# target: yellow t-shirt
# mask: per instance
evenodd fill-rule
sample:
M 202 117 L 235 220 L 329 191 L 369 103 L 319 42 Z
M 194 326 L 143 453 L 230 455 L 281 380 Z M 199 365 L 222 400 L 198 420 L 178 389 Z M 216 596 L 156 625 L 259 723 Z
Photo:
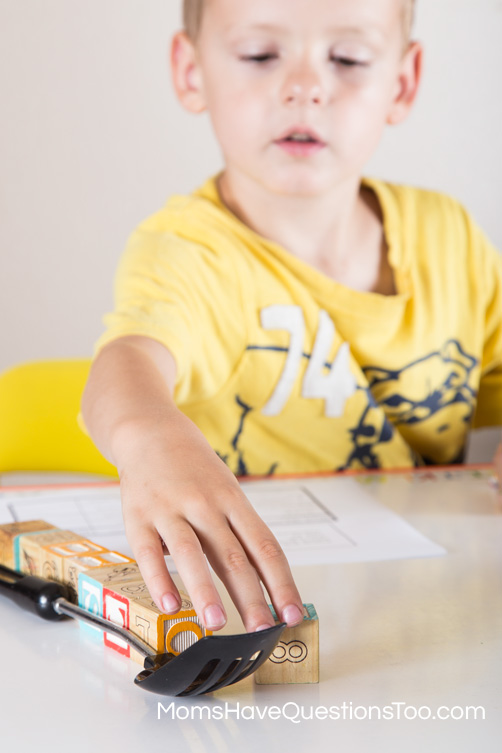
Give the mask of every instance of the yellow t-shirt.
M 341 285 L 248 228 L 221 203 L 214 178 L 191 196 L 176 196 L 134 231 L 120 264 L 116 280 L 116 310 L 105 318 L 107 328 L 96 348 L 124 335 L 145 335 L 161 342 L 172 352 L 178 366 L 175 396 L 178 406 L 199 426 L 214 449 L 237 475 L 283 473 L 358 468 L 405 467 L 424 462 L 451 463 L 461 459 L 470 425 L 502 425 L 502 260 L 461 206 L 444 195 L 365 179 L 379 199 L 398 294 L 390 296 L 355 291 Z

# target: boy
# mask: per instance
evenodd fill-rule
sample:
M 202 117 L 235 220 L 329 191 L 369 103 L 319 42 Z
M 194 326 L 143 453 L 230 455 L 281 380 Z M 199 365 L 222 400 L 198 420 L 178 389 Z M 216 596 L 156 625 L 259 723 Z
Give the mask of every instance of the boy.
M 186 32 L 175 35 L 172 50 L 173 81 L 182 106 L 195 113 L 208 109 L 224 158 L 224 171 L 190 197 L 173 197 L 166 208 L 143 223 L 131 239 L 117 278 L 117 308 L 100 343 L 83 402 L 84 419 L 100 450 L 119 468 L 126 533 L 153 598 L 168 614 L 178 609 L 179 596 L 165 566 L 162 552 L 169 551 L 204 623 L 215 630 L 225 623 L 224 609 L 207 567 L 208 560 L 228 590 L 249 631 L 273 625 L 259 580 L 266 586 L 279 616 L 291 626 L 301 621 L 301 600 L 280 547 L 243 495 L 233 475 L 416 465 L 422 462 L 450 463 L 461 459 L 469 425 L 502 425 L 502 262 L 461 207 L 447 197 L 360 178 L 385 126 L 403 121 L 414 104 L 421 73 L 422 47 L 409 39 L 412 0 L 186 0 Z

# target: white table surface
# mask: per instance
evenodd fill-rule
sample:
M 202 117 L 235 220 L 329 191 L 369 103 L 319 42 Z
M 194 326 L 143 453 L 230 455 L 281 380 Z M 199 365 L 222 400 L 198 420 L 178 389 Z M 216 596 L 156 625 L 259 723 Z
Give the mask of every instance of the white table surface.
M 5 751 L 97 751 L 251 752 L 279 747 L 283 751 L 347 751 L 351 753 L 500 752 L 502 743 L 502 523 L 500 496 L 485 484 L 457 498 L 443 497 L 440 484 L 409 484 L 409 492 L 397 499 L 382 488 L 378 498 L 449 552 L 445 557 L 295 568 L 294 573 L 304 600 L 315 604 L 320 618 L 320 685 L 256 686 L 251 678 L 207 696 L 190 699 L 170 699 L 145 693 L 132 682 L 140 666 L 88 640 L 74 621 L 52 624 L 22 611 L 5 598 L 0 598 L 0 750 Z M 457 716 L 467 707 L 483 707 L 485 719 L 406 719 L 416 713 L 436 715 L 438 707 L 448 707 Z M 342 715 L 344 703 L 346 719 L 319 718 L 290 721 L 297 712 L 307 717 L 337 705 Z M 227 632 L 240 631 L 238 618 L 232 613 Z M 390 705 L 394 719 L 374 718 Z M 271 706 L 280 708 L 280 719 L 267 716 Z M 349 715 L 366 716 L 372 706 L 372 719 L 349 719 Z M 159 714 L 159 702 L 171 711 Z

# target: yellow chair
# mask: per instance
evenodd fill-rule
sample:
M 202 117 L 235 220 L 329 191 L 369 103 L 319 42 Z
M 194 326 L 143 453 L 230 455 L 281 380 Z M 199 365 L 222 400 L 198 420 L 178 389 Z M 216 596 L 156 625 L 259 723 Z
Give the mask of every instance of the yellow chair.
M 18 365 L 0 374 L 0 473 L 15 471 L 56 471 L 110 475 L 117 476 L 116 470 L 98 451 L 91 440 L 80 428 L 77 421 L 81 398 L 90 368 L 90 359 L 40 361 Z

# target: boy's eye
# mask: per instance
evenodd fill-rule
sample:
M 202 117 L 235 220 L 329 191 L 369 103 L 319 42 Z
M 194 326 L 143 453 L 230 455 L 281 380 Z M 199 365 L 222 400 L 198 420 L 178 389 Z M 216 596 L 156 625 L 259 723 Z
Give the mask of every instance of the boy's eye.
M 357 59 L 347 57 L 339 56 L 333 56 L 329 59 L 333 62 L 344 67 L 348 67 L 365 66 L 368 64 L 367 63 Z
M 244 55 L 239 58 L 243 61 L 246 61 L 260 63 L 264 63 L 268 62 L 277 58 L 277 55 L 273 53 L 261 53 L 254 55 Z

